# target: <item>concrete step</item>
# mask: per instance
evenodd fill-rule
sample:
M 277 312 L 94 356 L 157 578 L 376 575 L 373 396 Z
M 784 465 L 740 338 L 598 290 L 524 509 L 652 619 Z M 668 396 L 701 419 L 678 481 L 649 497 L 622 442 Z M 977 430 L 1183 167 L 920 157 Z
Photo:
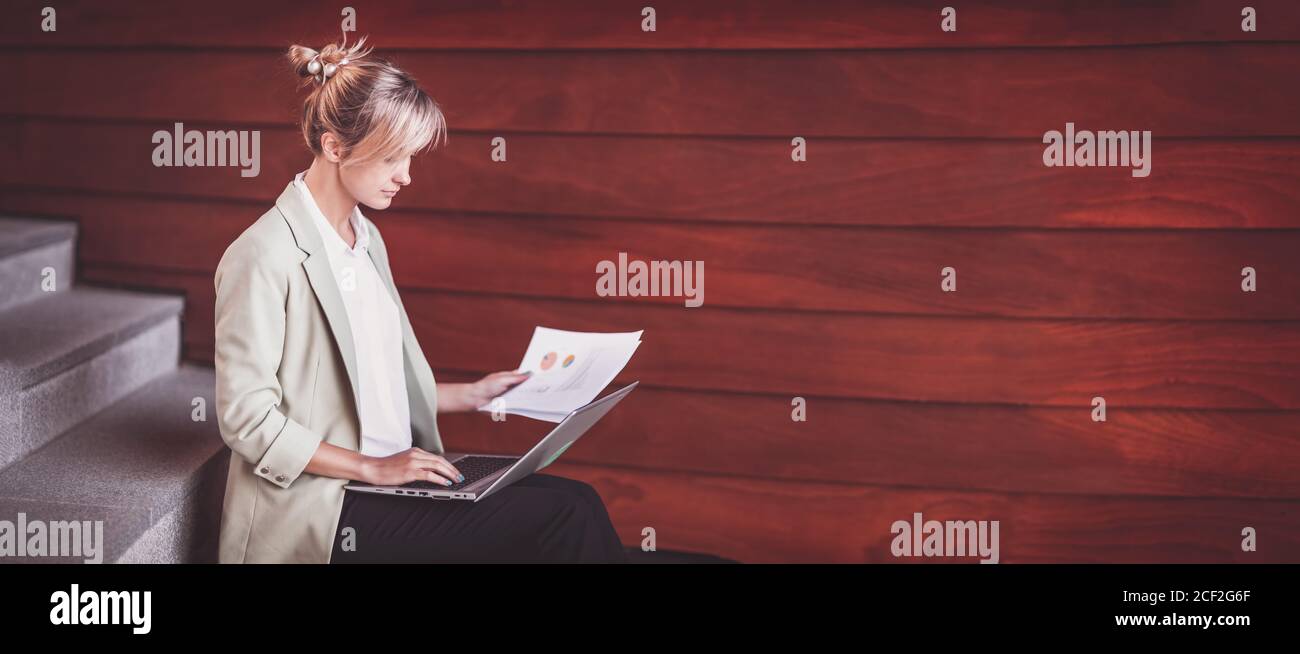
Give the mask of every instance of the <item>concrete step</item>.
M 179 360 L 181 297 L 77 286 L 68 291 L 47 295 L 0 311 L 0 470 L 154 378 L 176 367 Z
M 57 521 L 91 521 L 82 534 L 93 534 L 95 520 L 102 524 L 101 562 L 138 563 L 214 562 L 229 452 L 220 436 L 215 415 L 215 376 L 212 368 L 186 364 L 150 382 L 16 464 L 0 472 L 0 519 L 17 525 L 21 512 L 25 522 L 42 521 L 50 530 Z M 88 548 L 73 557 L 0 556 L 0 562 L 41 562 L 74 563 L 90 558 Z M 195 398 L 202 398 L 206 421 L 194 421 Z
M 42 284 L 47 267 L 54 272 L 54 293 L 70 288 L 74 279 L 74 271 L 76 224 L 73 222 L 0 217 L 0 310 L 43 296 Z

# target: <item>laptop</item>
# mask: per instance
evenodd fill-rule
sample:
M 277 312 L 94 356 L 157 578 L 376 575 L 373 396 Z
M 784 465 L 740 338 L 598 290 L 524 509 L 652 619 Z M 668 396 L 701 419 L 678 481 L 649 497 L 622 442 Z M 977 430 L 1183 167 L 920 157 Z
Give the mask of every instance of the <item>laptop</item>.
M 522 456 L 446 453 L 442 455 L 465 476 L 465 480 L 448 486 L 428 481 L 417 481 L 395 486 L 374 485 L 355 481 L 345 485 L 346 489 L 363 492 L 448 500 L 464 500 L 477 502 L 518 480 L 545 468 L 638 385 L 637 381 L 606 396 L 572 411 L 547 435 Z

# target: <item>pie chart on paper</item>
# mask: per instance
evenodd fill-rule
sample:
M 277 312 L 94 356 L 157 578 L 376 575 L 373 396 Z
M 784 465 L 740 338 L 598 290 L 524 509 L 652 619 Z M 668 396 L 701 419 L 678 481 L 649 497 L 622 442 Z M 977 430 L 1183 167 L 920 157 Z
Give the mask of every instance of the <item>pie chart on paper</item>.
M 541 370 L 546 371 L 553 367 L 557 359 L 557 353 L 552 351 L 545 354 L 542 358 L 540 365 Z

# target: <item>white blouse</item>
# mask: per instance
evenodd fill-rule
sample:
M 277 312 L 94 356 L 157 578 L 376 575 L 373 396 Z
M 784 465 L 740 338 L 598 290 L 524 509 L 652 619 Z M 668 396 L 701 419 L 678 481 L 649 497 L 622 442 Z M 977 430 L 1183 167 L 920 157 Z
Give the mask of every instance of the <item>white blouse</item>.
M 349 247 L 319 209 L 305 182 L 303 172 L 294 177 L 294 185 L 301 193 L 325 244 L 325 250 L 346 308 L 358 365 L 359 405 L 361 428 L 361 453 L 371 456 L 386 456 L 411 448 L 412 440 L 408 401 L 404 375 L 403 342 L 399 311 L 368 253 L 369 235 L 358 206 L 349 219 L 356 236 L 355 246 Z

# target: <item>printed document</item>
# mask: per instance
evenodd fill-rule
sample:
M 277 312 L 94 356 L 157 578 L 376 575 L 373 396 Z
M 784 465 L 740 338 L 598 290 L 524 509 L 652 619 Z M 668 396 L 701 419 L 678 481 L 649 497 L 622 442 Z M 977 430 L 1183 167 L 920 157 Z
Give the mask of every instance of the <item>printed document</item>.
M 478 409 L 487 412 L 498 411 L 556 423 L 561 422 L 570 412 L 592 402 L 626 365 L 639 345 L 643 331 L 616 333 L 575 332 L 537 326 L 518 369 L 519 372 L 532 372 L 530 377 Z

